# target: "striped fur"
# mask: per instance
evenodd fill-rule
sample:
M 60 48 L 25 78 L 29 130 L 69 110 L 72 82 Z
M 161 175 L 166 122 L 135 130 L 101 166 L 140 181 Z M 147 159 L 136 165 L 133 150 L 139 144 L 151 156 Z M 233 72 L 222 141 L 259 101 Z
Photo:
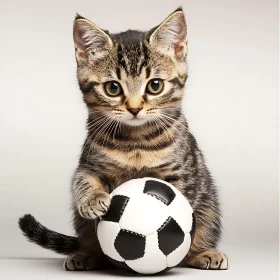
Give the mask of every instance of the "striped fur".
M 181 108 L 184 86 L 187 80 L 187 47 L 185 18 L 182 10 L 178 9 L 167 18 L 162 24 L 148 32 L 130 30 L 116 34 L 110 34 L 78 15 L 74 24 L 74 37 L 76 49 L 77 71 L 78 82 L 88 109 L 87 137 L 84 143 L 77 169 L 73 177 L 72 184 L 74 223 L 79 249 L 72 252 L 86 255 L 96 260 L 97 256 L 105 263 L 96 236 L 94 238 L 95 218 L 104 214 L 110 205 L 109 193 L 122 183 L 131 179 L 146 176 L 162 179 L 173 184 L 186 196 L 194 210 L 197 226 L 193 244 L 184 263 L 199 268 L 205 268 L 205 261 L 200 253 L 209 252 L 209 258 L 219 259 L 220 265 L 208 263 L 208 268 L 219 269 L 227 268 L 226 261 L 215 249 L 220 239 L 221 231 L 221 215 L 217 191 L 196 140 L 190 132 Z M 164 91 L 157 96 L 146 94 L 145 89 L 149 79 L 159 78 L 164 81 Z M 123 89 L 123 95 L 116 97 L 109 97 L 104 90 L 104 83 L 111 80 L 118 81 Z M 139 114 L 141 125 L 133 125 L 132 117 L 127 108 L 142 108 Z M 73 254 L 66 262 L 66 267 L 73 265 Z M 28 238 L 42 245 L 37 239 Z

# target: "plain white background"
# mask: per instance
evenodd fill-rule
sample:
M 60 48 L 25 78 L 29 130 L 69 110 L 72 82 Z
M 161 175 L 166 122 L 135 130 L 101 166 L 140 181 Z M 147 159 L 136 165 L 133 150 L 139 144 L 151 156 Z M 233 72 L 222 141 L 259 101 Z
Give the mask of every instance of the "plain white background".
M 189 75 L 184 102 L 184 109 L 191 129 L 203 150 L 219 189 L 224 215 L 224 234 L 220 248 L 230 256 L 236 248 L 236 258 L 251 262 L 259 257 L 256 252 L 265 257 L 265 252 L 278 253 L 278 18 L 278 2 L 274 0 L 239 0 L 137 1 L 18 1 L 1 1 L 0 16 L 1 49 L 0 54 L 0 125 L 1 129 L 0 148 L 0 168 L 1 172 L 0 193 L 0 257 L 56 257 L 59 256 L 26 241 L 17 227 L 17 218 L 26 213 L 31 213 L 46 226 L 64 234 L 72 234 L 70 204 L 70 178 L 77 164 L 80 150 L 85 136 L 86 109 L 82 101 L 75 75 L 76 67 L 72 37 L 72 25 L 76 11 L 101 27 L 114 32 L 131 28 L 148 29 L 157 25 L 171 12 L 183 3 L 188 25 L 189 49 Z M 264 257 L 268 264 L 277 260 Z M 254 248 L 254 253 L 250 254 L 250 248 Z M 234 267 L 234 256 L 231 261 Z

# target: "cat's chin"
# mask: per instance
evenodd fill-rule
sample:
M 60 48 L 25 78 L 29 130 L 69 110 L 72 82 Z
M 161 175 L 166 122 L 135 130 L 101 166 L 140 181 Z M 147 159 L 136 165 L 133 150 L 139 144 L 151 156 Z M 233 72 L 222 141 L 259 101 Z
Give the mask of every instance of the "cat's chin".
M 142 119 L 138 118 L 134 118 L 132 119 L 128 119 L 122 120 L 123 123 L 127 125 L 135 127 L 137 126 L 141 126 L 145 124 L 145 122 L 146 124 L 148 120 L 146 119 L 140 118 Z

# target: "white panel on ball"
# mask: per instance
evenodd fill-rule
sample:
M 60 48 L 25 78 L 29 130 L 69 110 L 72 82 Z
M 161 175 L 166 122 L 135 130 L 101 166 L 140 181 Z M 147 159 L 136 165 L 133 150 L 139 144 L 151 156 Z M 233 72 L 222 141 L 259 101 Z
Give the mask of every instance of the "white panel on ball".
M 190 232 L 192 227 L 192 219 L 193 221 L 192 215 L 193 211 L 187 199 L 181 194 L 177 195 L 177 193 L 175 198 L 168 207 L 169 209 L 170 216 L 177 222 L 182 229 L 185 234 Z
M 136 178 L 138 179 L 133 179 L 126 182 L 122 184 L 112 192 L 110 196 L 119 195 L 124 195 L 130 197 L 134 197 L 138 195 L 143 193 L 143 190 L 145 186 L 145 179 L 143 178 Z
M 183 242 L 177 249 L 170 253 L 167 257 L 167 266 L 169 267 L 173 267 L 177 265 L 181 262 L 188 252 L 190 248 L 191 244 L 191 239 L 190 234 L 186 234 Z
M 126 264 L 135 271 L 139 273 L 146 274 L 152 274 L 157 273 L 163 270 L 167 267 L 166 257 L 160 250 L 158 246 L 158 241 L 157 232 L 146 237 L 145 255 L 141 258 L 134 260 L 130 260 L 126 261 Z
M 147 194 L 142 194 L 135 197 L 131 197 L 127 205 L 119 222 L 121 229 L 124 229 L 138 233 L 138 234 L 147 235 L 155 233 L 160 227 L 167 219 L 169 215 L 168 207 L 163 203 L 156 198 Z
M 188 233 L 191 231 L 192 225 L 192 216 L 193 210 L 187 199 L 176 187 L 169 183 L 165 181 L 158 179 L 147 177 L 144 178 L 147 180 L 155 180 L 163 183 L 167 185 L 174 191 L 176 195 L 174 199 L 168 207 L 169 209 L 170 216 L 177 222 L 184 232 L 184 233 Z
M 114 246 L 114 242 L 117 236 L 120 231 L 120 228 L 118 223 L 106 221 L 100 221 L 98 225 L 97 232 L 98 238 L 103 252 L 111 258 L 118 261 L 124 261 L 124 260 L 119 254 L 116 250 Z

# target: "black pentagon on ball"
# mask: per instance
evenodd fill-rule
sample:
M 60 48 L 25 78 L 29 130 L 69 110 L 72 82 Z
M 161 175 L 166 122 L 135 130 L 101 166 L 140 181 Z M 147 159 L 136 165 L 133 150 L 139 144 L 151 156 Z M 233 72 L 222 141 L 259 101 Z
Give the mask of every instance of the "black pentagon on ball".
M 194 213 L 192 213 L 192 220 L 193 218 L 192 223 L 192 227 L 190 233 L 191 239 L 191 243 L 192 243 L 194 238 L 196 227 L 196 221 Z
M 175 220 L 171 217 L 169 217 L 161 227 L 158 231 L 158 237 L 159 247 L 162 252 L 167 256 L 168 255 L 175 250 L 183 243 L 185 234 L 181 228 Z
M 138 274 L 138 273 L 128 266 L 125 262 L 121 262 L 113 259 L 108 256 L 107 255 L 108 260 L 115 266 L 119 268 L 127 271 L 134 274 Z
M 144 191 L 144 193 L 151 195 L 155 197 L 167 205 L 168 205 L 172 202 L 175 197 L 175 193 L 168 185 L 158 181 L 154 180 L 147 180 L 145 184 Z
M 125 196 L 121 195 L 117 195 L 113 196 L 111 201 L 110 206 L 107 212 L 103 217 L 102 219 L 106 221 L 117 222 L 119 222 L 120 219 L 127 204 L 129 200 L 129 198 Z
M 145 242 L 146 244 L 145 236 L 129 231 L 125 230 L 121 230 L 118 234 L 115 240 L 114 245 L 116 250 L 124 260 L 134 260 L 143 257 L 145 252 Z

